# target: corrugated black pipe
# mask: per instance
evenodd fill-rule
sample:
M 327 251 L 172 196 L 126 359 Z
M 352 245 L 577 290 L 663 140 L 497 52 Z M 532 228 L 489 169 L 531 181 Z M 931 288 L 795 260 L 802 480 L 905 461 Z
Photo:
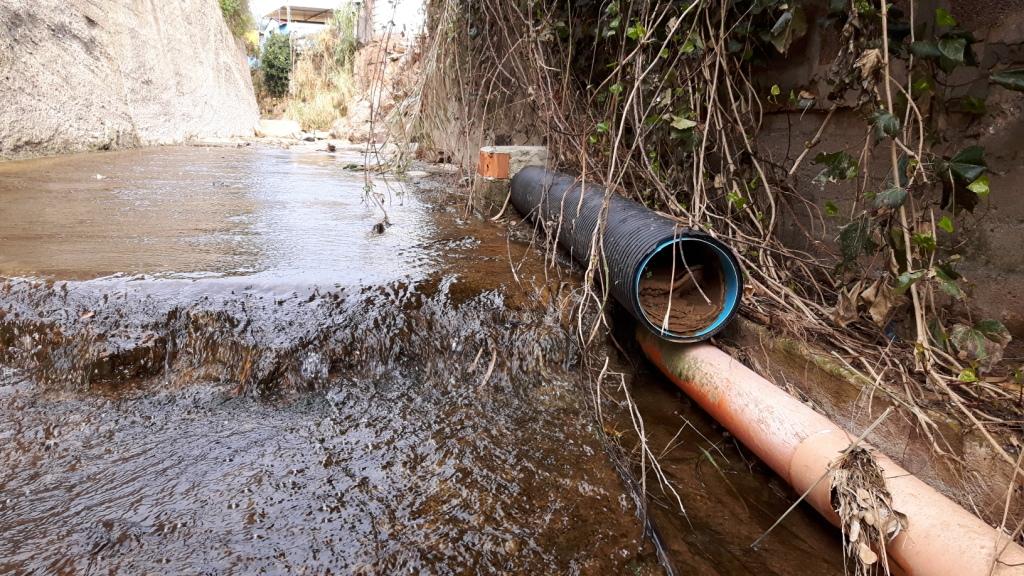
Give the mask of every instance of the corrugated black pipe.
M 742 291 L 742 275 L 737 258 L 728 246 L 707 234 L 687 228 L 632 201 L 611 193 L 602 243 L 612 295 L 646 328 L 665 339 L 678 342 L 695 342 L 709 338 L 727 325 L 738 310 Z M 583 186 L 572 176 L 550 171 L 538 166 L 529 166 L 517 173 L 511 181 L 511 201 L 518 211 L 530 219 L 542 219 L 548 232 L 557 230 L 559 243 L 579 262 L 588 262 L 605 195 L 605 187 L 591 184 Z

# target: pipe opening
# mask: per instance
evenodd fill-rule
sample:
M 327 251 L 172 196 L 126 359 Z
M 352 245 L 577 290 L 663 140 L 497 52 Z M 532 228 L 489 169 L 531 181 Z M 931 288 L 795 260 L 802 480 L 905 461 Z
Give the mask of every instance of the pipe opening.
M 646 321 L 654 332 L 675 339 L 684 340 L 695 339 L 708 335 L 724 325 L 737 305 L 739 274 L 736 265 L 726 250 L 703 238 L 679 237 L 662 242 L 657 249 L 642 262 L 637 271 L 637 301 Z

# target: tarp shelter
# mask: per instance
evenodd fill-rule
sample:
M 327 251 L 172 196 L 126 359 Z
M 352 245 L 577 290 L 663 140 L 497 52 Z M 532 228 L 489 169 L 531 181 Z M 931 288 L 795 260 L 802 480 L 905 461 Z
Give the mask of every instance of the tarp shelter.
M 331 19 L 333 11 L 345 4 L 344 0 L 301 0 L 297 2 L 276 2 L 263 8 L 261 16 L 283 22 L 305 24 L 325 24 Z

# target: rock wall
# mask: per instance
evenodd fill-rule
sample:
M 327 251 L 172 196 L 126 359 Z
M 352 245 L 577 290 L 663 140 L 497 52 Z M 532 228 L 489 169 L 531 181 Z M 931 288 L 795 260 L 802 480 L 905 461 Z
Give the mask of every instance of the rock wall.
M 88 150 L 155 144 L 177 143 L 195 138 L 251 135 L 259 117 L 245 54 L 224 23 L 217 0 L 0 0 L 0 160 Z

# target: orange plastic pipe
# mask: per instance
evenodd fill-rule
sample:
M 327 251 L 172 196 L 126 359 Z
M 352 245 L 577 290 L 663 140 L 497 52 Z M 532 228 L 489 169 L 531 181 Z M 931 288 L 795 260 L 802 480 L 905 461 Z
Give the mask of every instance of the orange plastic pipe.
M 639 330 L 638 339 L 647 357 L 668 377 L 801 494 L 808 490 L 828 471 L 830 466 L 855 438 L 827 419 L 715 347 L 705 344 L 691 345 L 666 342 L 645 330 Z M 893 499 L 893 508 L 907 516 L 908 526 L 887 547 L 888 553 L 909 576 L 975 576 L 1024 574 L 1024 548 L 1008 541 L 1007 537 L 914 476 L 876 450 L 874 454 L 883 471 Z M 807 498 L 809 503 L 835 525 L 840 522 L 830 503 L 830 481 L 819 481 Z

